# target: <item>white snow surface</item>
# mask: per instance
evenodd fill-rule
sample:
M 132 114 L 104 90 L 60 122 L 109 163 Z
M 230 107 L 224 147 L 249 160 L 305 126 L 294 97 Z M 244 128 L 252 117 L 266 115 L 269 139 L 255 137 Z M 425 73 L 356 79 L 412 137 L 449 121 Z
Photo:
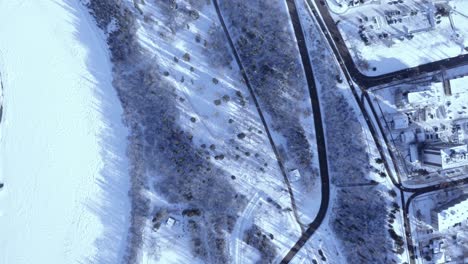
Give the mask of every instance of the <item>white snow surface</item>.
M 226 154 L 226 158 L 221 160 L 211 159 L 211 163 L 223 169 L 227 175 L 232 175 L 237 178 L 227 181 L 239 194 L 244 196 L 248 204 L 238 212 L 232 212 L 238 216 L 232 233 L 226 233 L 226 242 L 231 263 L 253 263 L 260 258 L 259 251 L 244 241 L 244 232 L 254 224 L 266 234 L 271 234 L 275 237 L 271 242 L 279 252 L 287 252 L 300 236 L 300 228 L 292 213 L 276 207 L 287 208 L 291 207 L 291 202 L 278 164 L 248 90 L 242 79 L 238 66 L 233 60 L 230 66 L 213 67 L 210 63 L 202 44 L 196 42 L 195 37 L 199 33 L 201 40 L 211 41 L 210 29 L 219 25 L 213 4 L 205 5 L 198 10 L 201 17 L 181 27 L 174 34 L 167 28 L 157 2 L 146 1 L 138 5 L 147 21 L 139 19 L 137 33 L 138 39 L 143 48 L 156 55 L 157 61 L 162 71 L 167 70 L 170 75 L 164 78 L 175 87 L 175 92 L 185 101 L 179 105 L 181 113 L 177 124 L 193 135 L 194 146 L 216 144 L 216 152 Z M 150 208 L 170 207 L 171 215 L 181 222 L 173 227 L 162 226 L 155 232 L 149 218 L 143 236 L 143 245 L 139 252 L 140 258 L 136 263 L 204 263 L 202 259 L 195 257 L 190 246 L 191 235 L 179 211 L 186 206 L 179 204 L 169 204 L 150 187 L 145 187 L 144 195 L 151 200 Z M 311 201 L 316 195 L 307 196 L 298 187 L 294 193 L 301 197 L 296 199 L 299 210 L 299 218 L 307 222 L 316 212 L 318 201 Z M 244 107 L 237 103 L 235 90 L 241 92 L 247 101 Z M 284 144 L 283 138 L 271 130 L 276 146 Z M 213 100 L 220 99 L 225 95 L 229 95 L 232 99 L 217 106 Z M 245 132 L 246 138 L 241 141 L 235 136 L 240 132 Z M 133 1 L 127 0 L 128 7 L 136 13 Z M 184 60 L 183 56 L 186 52 L 190 54 L 190 61 Z M 152 177 L 144 186 L 153 186 Z M 211 78 L 217 78 L 220 83 L 214 84 Z M 190 117 L 195 117 L 197 122 L 191 122 Z M 265 113 L 268 125 L 272 123 Z M 240 154 L 239 160 L 234 158 L 236 154 Z M 233 124 L 228 123 L 229 118 L 233 119 Z M 180 6 L 188 2 L 181 1 Z M 178 58 L 176 63 L 174 57 Z M 157 22 L 147 22 L 153 20 Z
M 121 121 L 122 109 L 112 85 L 111 65 L 103 34 L 99 31 L 84 7 L 78 1 L 66 0 L 32 0 L 18 1 L 0 0 L 0 66 L 4 87 L 4 118 L 0 128 L 0 181 L 6 184 L 0 192 L 0 263 L 20 264 L 25 263 L 119 263 L 125 248 L 129 219 L 130 206 L 127 193 L 129 187 L 128 170 L 125 152 L 127 131 Z
M 459 56 L 468 53 L 465 49 L 468 44 L 468 29 L 467 24 L 468 1 L 464 0 L 442 1 L 418 1 L 408 0 L 401 4 L 387 4 L 393 1 L 373 1 L 373 3 L 350 8 L 345 3 L 342 8 L 337 5 L 338 1 L 330 0 L 326 2 L 330 8 L 331 14 L 335 21 L 340 21 L 338 27 L 349 50 L 353 59 L 362 73 L 369 76 L 375 76 L 445 59 Z M 431 27 L 426 14 L 431 13 L 434 4 L 440 4 L 445 2 L 455 11 L 450 14 L 453 25 L 448 17 L 442 17 L 439 24 L 435 24 L 434 30 L 423 30 Z M 365 30 L 372 35 L 386 32 L 394 37 L 387 41 L 382 41 L 377 38 L 371 41 L 372 45 L 366 46 L 359 36 L 359 26 L 365 25 L 367 29 L 371 25 L 375 30 Z M 419 11 L 419 16 L 403 16 L 404 22 L 388 25 L 383 12 L 401 10 L 404 14 L 410 10 L 415 10 Z M 414 33 L 414 38 L 410 40 L 403 38 L 399 40 L 398 36 L 406 30 L 416 32 L 418 28 L 422 31 Z M 358 18 L 369 17 L 369 22 L 360 23 Z M 369 62 L 369 67 L 359 66 L 363 60 Z M 375 67 L 375 71 L 371 68 Z

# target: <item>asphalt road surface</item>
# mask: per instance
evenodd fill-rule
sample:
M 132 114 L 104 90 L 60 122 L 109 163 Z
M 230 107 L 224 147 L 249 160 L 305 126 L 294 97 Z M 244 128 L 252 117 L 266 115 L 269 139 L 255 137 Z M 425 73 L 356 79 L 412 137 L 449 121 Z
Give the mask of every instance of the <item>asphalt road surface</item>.
M 294 0 L 286 0 L 298 46 L 300 52 L 301 58 L 305 73 L 312 106 L 317 144 L 317 149 L 319 161 L 319 165 L 321 180 L 321 193 L 322 195 L 321 202 L 318 213 L 312 223 L 310 223 L 305 231 L 283 259 L 281 263 L 289 263 L 322 223 L 326 215 L 328 209 L 330 196 L 329 180 L 327 156 L 325 140 L 319 98 L 316 86 L 312 68 L 305 41 L 305 37 L 300 23 L 299 16 Z
M 418 67 L 379 76 L 369 77 L 362 74 L 357 69 L 339 33 L 337 28 L 322 0 L 316 0 L 317 5 L 322 16 L 319 13 L 315 8 L 311 0 L 306 0 L 309 4 L 312 10 L 312 15 L 314 16 L 331 47 L 345 76 L 362 114 L 363 114 L 371 134 L 380 154 L 393 185 L 400 190 L 400 194 L 404 215 L 404 222 L 407 244 L 410 256 L 414 255 L 414 249 L 412 243 L 407 204 L 405 201 L 405 192 L 411 192 L 418 195 L 433 191 L 451 187 L 449 186 L 440 184 L 418 188 L 406 187 L 402 185 L 399 173 L 394 177 L 387 161 L 384 149 L 389 147 L 389 143 L 385 137 L 385 147 L 380 144 L 379 137 L 364 104 L 364 99 L 367 100 L 373 114 L 376 116 L 375 110 L 372 105 L 369 97 L 365 90 L 370 87 L 414 76 L 426 72 L 430 72 L 445 68 L 456 67 L 467 63 L 464 55 L 458 57 L 424 65 Z M 299 19 L 299 15 L 294 0 L 286 0 L 298 43 L 301 56 L 307 76 L 313 78 L 312 72 L 303 33 Z M 289 263 L 296 254 L 305 244 L 322 222 L 328 209 L 320 207 L 319 214 L 306 231 L 299 239 L 284 258 L 282 263 Z M 468 183 L 468 177 L 451 183 L 450 185 L 460 185 Z M 354 82 L 358 84 L 363 92 L 363 98 L 361 100 L 358 93 L 359 87 L 354 86 Z M 395 158 L 390 150 L 392 162 L 397 170 Z M 318 97 L 314 98 L 311 92 L 311 97 L 313 104 L 318 102 Z M 326 204 L 328 208 L 329 194 L 329 189 L 327 191 Z M 316 91 L 314 84 L 312 88 L 309 81 L 309 89 Z M 380 130 L 383 131 L 380 123 L 377 122 Z M 414 264 L 414 259 L 410 258 L 410 262 Z M 330 185 L 327 181 L 327 189 Z M 323 16 L 325 22 L 321 21 Z M 322 216 L 320 212 L 325 212 Z

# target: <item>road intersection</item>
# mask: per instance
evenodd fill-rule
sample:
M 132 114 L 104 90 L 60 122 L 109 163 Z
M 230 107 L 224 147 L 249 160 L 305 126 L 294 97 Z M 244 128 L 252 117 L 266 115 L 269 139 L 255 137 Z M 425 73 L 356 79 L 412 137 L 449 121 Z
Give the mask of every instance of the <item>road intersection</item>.
M 448 188 L 454 186 L 468 184 L 468 178 L 459 179 L 448 184 L 438 184 L 416 188 L 403 185 L 394 154 L 389 150 L 391 162 L 396 171 L 394 176 L 386 157 L 385 149 L 389 149 L 390 143 L 384 137 L 384 146 L 380 142 L 377 129 L 383 132 L 382 125 L 377 121 L 377 128 L 372 120 L 372 116 L 376 118 L 377 114 L 372 104 L 367 90 L 372 87 L 410 78 L 422 74 L 460 66 L 467 63 L 466 55 L 461 55 L 455 58 L 451 58 L 423 65 L 378 76 L 369 77 L 363 74 L 357 69 L 345 44 L 323 0 L 315 0 L 315 4 L 310 0 L 304 0 L 309 9 L 311 17 L 317 22 L 331 49 L 343 73 L 369 129 L 393 185 L 400 191 L 401 203 L 403 207 L 403 214 L 407 245 L 410 256 L 410 263 L 415 263 L 414 258 L 415 254 L 411 236 L 410 217 L 408 213 L 409 204 L 415 197 L 426 193 Z M 329 189 L 321 191 L 327 195 L 323 197 L 319 213 L 315 219 L 280 263 L 289 263 L 314 233 L 325 217 L 330 197 L 329 198 Z M 306 74 L 313 78 L 312 68 L 308 67 L 310 60 L 307 49 L 296 3 L 294 0 L 287 0 L 289 10 Z M 322 186 L 329 188 L 328 170 L 325 177 L 322 176 Z M 326 163 L 326 148 L 318 148 L 319 157 L 324 157 Z M 411 197 L 405 201 L 405 193 L 412 193 Z M 312 97 L 313 105 L 319 105 L 317 96 L 316 102 Z M 366 108 L 366 101 L 371 110 L 370 114 Z M 316 86 L 309 83 L 309 89 Z

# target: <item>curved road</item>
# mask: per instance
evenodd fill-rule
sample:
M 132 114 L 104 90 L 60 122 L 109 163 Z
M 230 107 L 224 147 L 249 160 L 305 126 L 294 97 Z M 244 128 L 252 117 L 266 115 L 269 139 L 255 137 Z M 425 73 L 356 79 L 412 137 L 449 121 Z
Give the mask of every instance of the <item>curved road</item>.
M 310 223 L 306 231 L 305 231 L 283 259 L 281 263 L 289 263 L 315 232 L 324 220 L 328 209 L 330 197 L 329 175 L 328 170 L 327 153 L 320 106 L 319 99 L 312 68 L 305 41 L 305 38 L 300 21 L 298 11 L 294 0 L 286 0 L 294 31 L 297 41 L 300 54 L 306 77 L 313 111 L 315 129 L 316 131 L 317 148 L 321 180 L 321 188 L 322 198 L 318 213 L 312 223 Z
M 408 213 L 408 206 L 413 196 L 425 193 L 450 187 L 450 186 L 440 184 L 418 188 L 406 187 L 402 185 L 398 171 L 395 179 L 386 158 L 385 150 L 390 144 L 384 136 L 385 147 L 381 145 L 377 131 L 364 104 L 364 99 L 367 100 L 373 115 L 377 116 L 370 100 L 369 95 L 365 92 L 366 88 L 414 76 L 426 72 L 439 70 L 442 65 L 446 68 L 454 67 L 466 63 L 465 55 L 433 63 L 422 65 L 418 67 L 373 77 L 366 76 L 358 71 L 328 11 L 321 0 L 317 0 L 318 11 L 310 0 L 305 0 L 309 5 L 313 15 L 325 36 L 336 57 L 366 122 L 393 185 L 400 190 L 403 209 L 407 243 L 410 255 L 414 255 L 412 244 Z M 317 216 L 308 227 L 284 258 L 281 263 L 289 263 L 322 223 L 328 210 L 330 194 L 326 147 L 319 101 L 312 68 L 295 0 L 286 0 L 306 77 L 313 110 L 315 129 L 316 127 L 317 148 L 320 168 L 322 196 L 321 204 Z M 223 19 L 217 0 L 213 2 L 220 21 L 236 60 L 248 87 L 267 132 L 269 132 L 253 90 L 247 77 L 231 37 Z M 277 154 L 279 164 L 289 188 L 289 181 L 284 173 L 284 168 Z M 468 184 L 468 178 L 455 181 L 451 184 Z M 414 193 L 405 204 L 404 192 L 410 192 Z M 359 88 L 355 87 L 354 82 L 360 85 L 364 94 L 360 97 L 358 93 Z M 389 151 L 394 167 L 398 170 L 393 153 Z M 276 149 L 271 136 L 267 133 L 276 155 Z M 377 121 L 379 131 L 383 131 L 382 125 Z M 293 205 L 294 205 L 294 198 L 290 189 Z M 411 263 L 415 261 L 410 258 Z
M 241 74 L 252 98 L 266 132 L 270 144 L 277 160 L 278 165 L 282 173 L 291 201 L 291 205 L 293 212 L 295 218 L 300 227 L 303 233 L 303 226 L 299 219 L 300 219 L 297 212 L 297 208 L 294 196 L 290 182 L 287 175 L 286 170 L 283 164 L 278 151 L 272 137 L 264 116 L 256 96 L 254 90 L 251 85 L 245 69 L 242 63 L 239 55 L 236 49 L 233 41 L 228 30 L 221 12 L 219 6 L 218 0 L 213 0 L 214 7 L 221 25 L 225 34 L 237 64 L 238 64 Z
M 457 57 L 457 59 L 450 59 L 420 66 L 419 69 L 410 69 L 389 74 L 373 77 L 368 77 L 361 74 L 355 67 L 345 46 L 343 41 L 336 38 L 333 32 L 331 35 L 326 25 L 310 0 L 306 0 L 310 7 L 313 15 L 337 59 L 358 105 L 380 154 L 393 185 L 400 190 L 400 194 L 404 215 L 404 223 L 408 248 L 410 255 L 414 255 L 414 249 L 412 246 L 409 220 L 407 213 L 407 204 L 405 203 L 404 192 L 412 192 L 418 195 L 433 191 L 447 188 L 453 185 L 468 184 L 468 178 L 453 181 L 449 186 L 439 184 L 418 188 L 414 188 L 403 186 L 398 171 L 397 174 L 398 180 L 393 176 L 386 158 L 384 149 L 389 147 L 389 143 L 384 136 L 385 147 L 380 144 L 378 133 L 364 105 L 364 98 L 367 100 L 373 115 L 377 116 L 374 108 L 367 93 L 365 88 L 361 89 L 363 93 L 361 99 L 358 93 L 358 88 L 354 85 L 353 81 L 365 87 L 368 87 L 393 81 L 398 77 L 398 79 L 410 77 L 423 71 L 431 71 L 438 70 L 440 65 L 448 62 L 449 67 L 459 66 L 461 62 L 466 63 L 464 60 L 465 55 Z M 298 13 L 294 0 L 287 0 L 289 10 L 304 66 L 307 76 L 313 78 L 312 70 L 310 66 L 310 62 Z M 310 227 L 300 238 L 283 260 L 282 263 L 289 263 L 295 255 L 304 245 L 323 221 L 324 215 L 319 214 Z M 399 169 L 396 165 L 393 153 L 389 151 L 395 169 Z M 325 204 L 323 200 L 321 205 L 326 204 L 328 207 L 329 193 L 328 189 Z M 328 12 L 322 4 L 318 3 L 319 10 Z M 380 130 L 383 131 L 382 125 L 376 120 Z M 326 212 L 327 209 L 321 207 L 319 212 Z M 340 52 L 344 47 L 346 52 L 344 55 Z M 357 80 L 351 77 L 351 73 L 357 76 Z M 414 261 L 411 257 L 409 262 L 413 263 Z
M 304 245 L 320 225 L 325 217 L 328 209 L 329 201 L 329 181 L 327 157 L 324 133 L 323 128 L 319 100 L 311 64 L 308 55 L 307 48 L 305 44 L 305 38 L 299 20 L 299 18 L 295 4 L 293 0 L 288 0 L 287 3 L 298 45 L 300 52 L 312 105 L 317 143 L 317 148 L 321 180 L 321 189 L 322 197 L 320 206 L 317 214 L 313 222 L 309 224 L 305 232 L 303 231 L 300 238 L 282 261 L 281 263 L 288 263 L 294 256 Z M 213 2 L 220 21 L 234 55 L 236 61 L 241 69 L 242 74 L 244 78 L 265 126 L 268 132 L 264 119 L 254 93 L 233 42 L 225 23 L 219 7 L 218 1 L 214 0 Z M 285 175 L 285 180 L 288 184 L 290 195 L 293 200 L 292 192 L 289 186 L 289 181 Z M 270 136 L 269 136 L 273 149 L 276 149 Z M 282 166 L 278 156 L 278 160 L 282 169 Z

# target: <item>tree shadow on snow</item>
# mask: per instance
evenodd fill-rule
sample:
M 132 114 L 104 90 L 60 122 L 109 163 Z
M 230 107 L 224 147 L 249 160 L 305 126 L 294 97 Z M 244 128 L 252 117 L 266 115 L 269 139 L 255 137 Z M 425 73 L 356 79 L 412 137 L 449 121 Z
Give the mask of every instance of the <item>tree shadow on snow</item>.
M 104 37 L 86 8 L 79 1 L 65 0 L 55 2 L 70 13 L 71 17 L 69 23 L 73 24 L 76 30 L 75 35 L 76 42 L 86 48 L 87 54 L 86 64 L 88 72 L 92 74 L 92 79 L 82 77 L 94 88 L 93 110 L 98 112 L 103 124 L 98 137 L 100 148 L 100 153 L 103 164 L 99 174 L 95 180 L 100 189 L 100 197 L 90 197 L 85 206 L 99 218 L 102 225 L 102 235 L 94 242 L 97 254 L 80 261 L 80 263 L 102 263 L 115 264 L 123 260 L 127 244 L 127 237 L 130 224 L 130 199 L 128 193 L 130 186 L 129 167 L 126 155 L 128 133 L 122 122 L 122 108 L 116 92 L 112 85 L 112 66 Z

